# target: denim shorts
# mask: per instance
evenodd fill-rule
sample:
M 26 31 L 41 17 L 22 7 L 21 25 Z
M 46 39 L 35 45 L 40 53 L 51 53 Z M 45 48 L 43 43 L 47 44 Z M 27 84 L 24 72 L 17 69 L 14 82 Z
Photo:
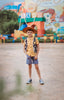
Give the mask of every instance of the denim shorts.
M 34 55 L 33 57 L 27 55 L 26 64 L 38 64 L 38 59 L 35 59 Z

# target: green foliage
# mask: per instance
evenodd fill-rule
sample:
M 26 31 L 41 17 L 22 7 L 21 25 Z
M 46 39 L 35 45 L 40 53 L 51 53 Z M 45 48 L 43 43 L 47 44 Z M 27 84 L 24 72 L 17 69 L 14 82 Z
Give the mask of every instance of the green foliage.
M 39 41 L 40 43 L 44 43 L 44 39 L 40 39 Z M 50 43 L 51 41 L 49 38 L 48 40 L 47 38 L 46 43 Z M 52 41 L 53 42 L 54 42 L 54 38 Z
M 10 100 L 10 98 L 14 96 L 18 95 L 22 96 L 20 95 L 24 96 L 29 93 L 34 92 L 36 89 L 31 85 L 29 85 L 24 88 L 23 89 L 22 80 L 21 72 L 19 71 L 18 70 L 15 74 L 15 86 L 11 91 L 10 89 L 7 93 L 6 85 L 7 86 L 6 80 L 2 77 L 0 77 L 0 100 Z
M 13 39 L 7 39 L 6 38 L 5 43 L 12 43 Z M 22 40 L 19 39 L 15 40 L 14 44 L 15 43 L 21 43 L 21 41 Z
M 1 77 L 0 79 L 0 95 L 3 91 L 4 93 L 5 83 L 4 85 L 4 81 Z
M 45 30 L 45 33 L 48 34 L 54 34 L 55 32 L 51 30 Z
M 18 71 L 16 74 L 16 88 L 19 89 L 20 89 L 22 83 L 21 79 L 22 81 L 21 76 L 21 75 Z
M 3 34 L 10 34 L 14 32 L 14 29 L 18 29 L 19 27 L 18 20 L 18 16 L 15 12 L 11 11 L 3 10 L 4 11 L 0 11 L 0 33 Z

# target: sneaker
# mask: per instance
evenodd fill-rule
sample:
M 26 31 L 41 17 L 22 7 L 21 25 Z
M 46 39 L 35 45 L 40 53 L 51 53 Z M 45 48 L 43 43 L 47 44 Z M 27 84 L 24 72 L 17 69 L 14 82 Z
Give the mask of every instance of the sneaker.
M 44 82 L 41 78 L 39 81 L 40 85 L 44 85 Z
M 28 84 L 32 83 L 32 79 L 29 79 L 26 84 Z

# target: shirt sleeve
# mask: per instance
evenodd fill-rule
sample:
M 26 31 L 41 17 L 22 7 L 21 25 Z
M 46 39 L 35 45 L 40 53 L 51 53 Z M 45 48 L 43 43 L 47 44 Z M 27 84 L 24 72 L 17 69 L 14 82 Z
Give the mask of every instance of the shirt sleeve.
M 36 43 L 38 46 L 39 42 L 38 39 L 36 37 Z

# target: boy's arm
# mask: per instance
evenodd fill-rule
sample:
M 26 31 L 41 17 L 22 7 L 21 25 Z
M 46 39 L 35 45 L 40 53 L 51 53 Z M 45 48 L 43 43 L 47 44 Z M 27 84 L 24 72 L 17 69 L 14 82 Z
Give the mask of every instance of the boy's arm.
M 38 58 L 39 50 L 40 50 L 39 46 L 39 42 L 37 38 L 36 38 L 37 50 L 37 52 L 35 58 L 36 60 Z
M 37 52 L 35 56 L 35 59 L 38 59 L 39 49 L 39 43 L 37 46 Z
M 37 51 L 36 55 L 38 56 L 39 52 L 39 44 L 37 44 Z

